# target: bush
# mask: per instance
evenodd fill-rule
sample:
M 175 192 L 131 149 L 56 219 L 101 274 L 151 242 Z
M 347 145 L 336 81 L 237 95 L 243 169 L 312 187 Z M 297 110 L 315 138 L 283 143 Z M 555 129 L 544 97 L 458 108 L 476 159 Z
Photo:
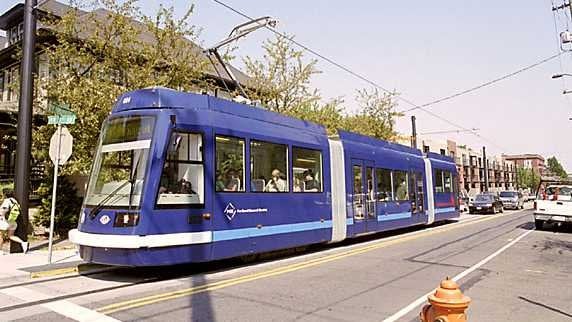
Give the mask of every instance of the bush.
M 58 182 L 54 229 L 55 234 L 62 238 L 67 238 L 68 231 L 77 227 L 79 214 L 81 209 L 82 198 L 77 195 L 77 190 L 73 183 L 64 177 L 59 177 Z M 50 217 L 52 202 L 52 189 L 53 175 L 46 178 L 44 184 L 43 182 L 38 190 L 41 201 L 39 212 L 34 218 L 34 225 L 46 227 L 50 227 Z
M 4 190 L 4 189 L 8 188 L 13 190 L 14 188 L 14 184 L 12 180 L 7 180 L 9 181 L 0 181 L 0 194 L 2 194 Z

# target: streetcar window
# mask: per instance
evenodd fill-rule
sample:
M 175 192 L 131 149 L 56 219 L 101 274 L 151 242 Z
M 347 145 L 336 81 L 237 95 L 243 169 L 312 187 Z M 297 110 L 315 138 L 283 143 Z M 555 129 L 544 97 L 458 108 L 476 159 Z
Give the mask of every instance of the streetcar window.
M 167 157 L 164 164 L 162 175 L 160 181 L 159 193 L 157 204 L 162 205 L 200 205 L 204 204 L 204 169 L 202 151 L 202 134 L 174 132 L 171 137 L 168 148 Z
M 323 192 L 322 177 L 322 155 L 320 151 L 294 147 L 292 149 L 293 177 L 293 192 Z
M 242 139 L 230 137 L 216 136 L 216 173 L 215 190 L 218 192 L 244 192 L 245 188 L 244 184 L 245 180 L 244 173 L 244 167 L 245 141 Z
M 422 173 L 418 172 L 417 175 L 416 181 L 417 197 L 417 203 L 418 211 L 422 212 L 424 209 L 424 186 Z
M 363 188 L 362 167 L 354 164 L 353 169 L 353 203 L 354 219 L 358 220 L 362 220 L 365 218 L 364 213 L 364 206 L 363 208 L 364 199 Z
M 408 187 L 407 176 L 407 172 L 401 171 L 394 171 L 393 174 L 393 189 L 395 192 L 395 200 L 400 201 L 410 200 L 409 199 Z
M 285 145 L 251 140 L 250 146 L 251 168 L 251 191 L 256 192 L 289 192 L 288 173 L 288 147 Z
M 444 192 L 444 186 L 443 175 L 443 171 L 438 169 L 435 169 L 434 172 L 434 181 L 435 191 L 436 193 L 440 193 Z
M 391 171 L 386 169 L 376 169 L 377 196 L 377 201 L 385 202 L 394 200 L 393 195 L 391 179 Z
M 452 192 L 452 176 L 451 172 L 447 171 L 445 171 L 443 172 L 444 182 L 444 192 Z

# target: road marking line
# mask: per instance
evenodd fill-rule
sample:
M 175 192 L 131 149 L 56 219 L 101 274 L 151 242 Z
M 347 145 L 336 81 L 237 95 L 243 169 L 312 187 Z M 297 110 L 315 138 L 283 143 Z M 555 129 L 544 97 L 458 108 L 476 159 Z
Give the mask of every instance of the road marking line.
M 97 309 L 97 311 L 107 315 L 121 311 L 141 307 L 147 305 L 200 293 L 216 290 L 235 285 L 292 272 L 322 264 L 347 257 L 365 253 L 374 250 L 396 244 L 429 236 L 486 221 L 502 217 L 498 216 L 492 216 L 467 222 L 463 222 L 449 226 L 437 227 L 433 230 L 425 231 L 413 234 L 400 236 L 380 241 L 358 248 L 306 261 L 272 269 L 266 271 L 249 274 L 238 277 L 193 287 L 181 290 L 168 292 L 149 296 L 108 305 Z
M 459 274 L 452 278 L 453 281 L 458 281 L 468 275 L 500 254 L 515 244 L 534 230 L 529 230 L 518 236 L 518 237 L 495 252 Z M 414 301 L 391 316 L 383 320 L 383 322 L 392 322 L 396 321 L 427 301 L 427 297 L 435 291 L 434 289 L 420 297 Z
M 57 301 L 40 304 L 41 307 L 45 308 L 71 319 L 84 322 L 121 322 L 121 321 L 105 315 L 99 312 L 88 309 L 66 300 L 61 300 Z M 42 293 L 19 286 L 0 290 L 0 293 L 25 301 L 33 302 L 50 299 L 51 297 Z

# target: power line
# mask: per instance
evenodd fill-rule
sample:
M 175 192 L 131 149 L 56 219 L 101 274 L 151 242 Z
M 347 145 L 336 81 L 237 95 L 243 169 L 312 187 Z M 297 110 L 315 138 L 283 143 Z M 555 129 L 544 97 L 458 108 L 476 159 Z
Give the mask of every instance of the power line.
M 414 110 L 419 109 L 440 103 L 475 91 L 482 88 L 486 87 L 501 81 L 517 75 L 561 56 L 562 52 L 558 52 L 558 53 L 550 56 L 539 61 L 535 63 L 522 68 L 510 73 L 486 82 L 468 89 L 460 91 L 456 93 L 435 100 L 422 105 L 416 106 L 406 110 L 401 111 L 404 113 L 410 112 Z
M 286 39 L 297 46 L 346 72 L 363 81 L 371 85 L 388 93 L 395 93 L 387 89 L 377 83 L 341 64 L 321 54 L 305 45 L 278 31 L 276 29 L 265 26 L 269 31 Z M 464 132 L 468 132 L 493 145 L 504 150 L 506 150 L 493 141 L 488 139 L 472 130 L 449 120 L 425 108 L 426 107 L 437 103 L 436 101 L 430 102 L 431 104 L 418 105 L 400 95 L 395 98 L 398 99 L 414 107 L 405 112 L 419 109 L 432 116 L 460 129 Z M 252 21 L 253 18 L 242 12 L 219 0 L 212 0 L 216 3 L 241 16 Z M 445 98 L 438 101 L 442 101 L 453 97 Z M 462 93 L 454 96 L 455 97 L 462 95 Z M 485 86 L 479 86 L 480 88 Z M 471 89 L 472 91 L 477 89 Z
M 418 133 L 418 135 L 430 135 L 439 134 L 456 133 L 461 133 L 465 131 L 461 130 L 443 130 L 441 131 L 434 131 L 430 132 Z M 473 127 L 472 131 L 477 131 L 480 129 L 474 128 Z

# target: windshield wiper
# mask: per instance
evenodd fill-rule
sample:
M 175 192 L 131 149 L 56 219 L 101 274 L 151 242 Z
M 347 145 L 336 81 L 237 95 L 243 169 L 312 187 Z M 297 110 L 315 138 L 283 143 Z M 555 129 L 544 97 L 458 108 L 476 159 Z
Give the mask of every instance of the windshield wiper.
M 97 215 L 110 199 L 116 195 L 118 191 L 122 189 L 124 187 L 129 183 L 132 181 L 130 180 L 123 183 L 115 189 L 107 196 L 98 203 L 95 207 L 90 210 L 89 217 L 93 220 Z
M 141 158 L 143 154 L 143 152 L 139 150 L 138 156 L 135 162 L 133 169 L 131 173 L 131 177 L 129 181 L 130 183 L 130 191 L 129 196 L 128 207 L 129 211 L 131 211 L 132 203 L 133 192 L 136 180 L 136 175 Z M 132 152 L 135 153 L 135 152 L 136 151 Z

